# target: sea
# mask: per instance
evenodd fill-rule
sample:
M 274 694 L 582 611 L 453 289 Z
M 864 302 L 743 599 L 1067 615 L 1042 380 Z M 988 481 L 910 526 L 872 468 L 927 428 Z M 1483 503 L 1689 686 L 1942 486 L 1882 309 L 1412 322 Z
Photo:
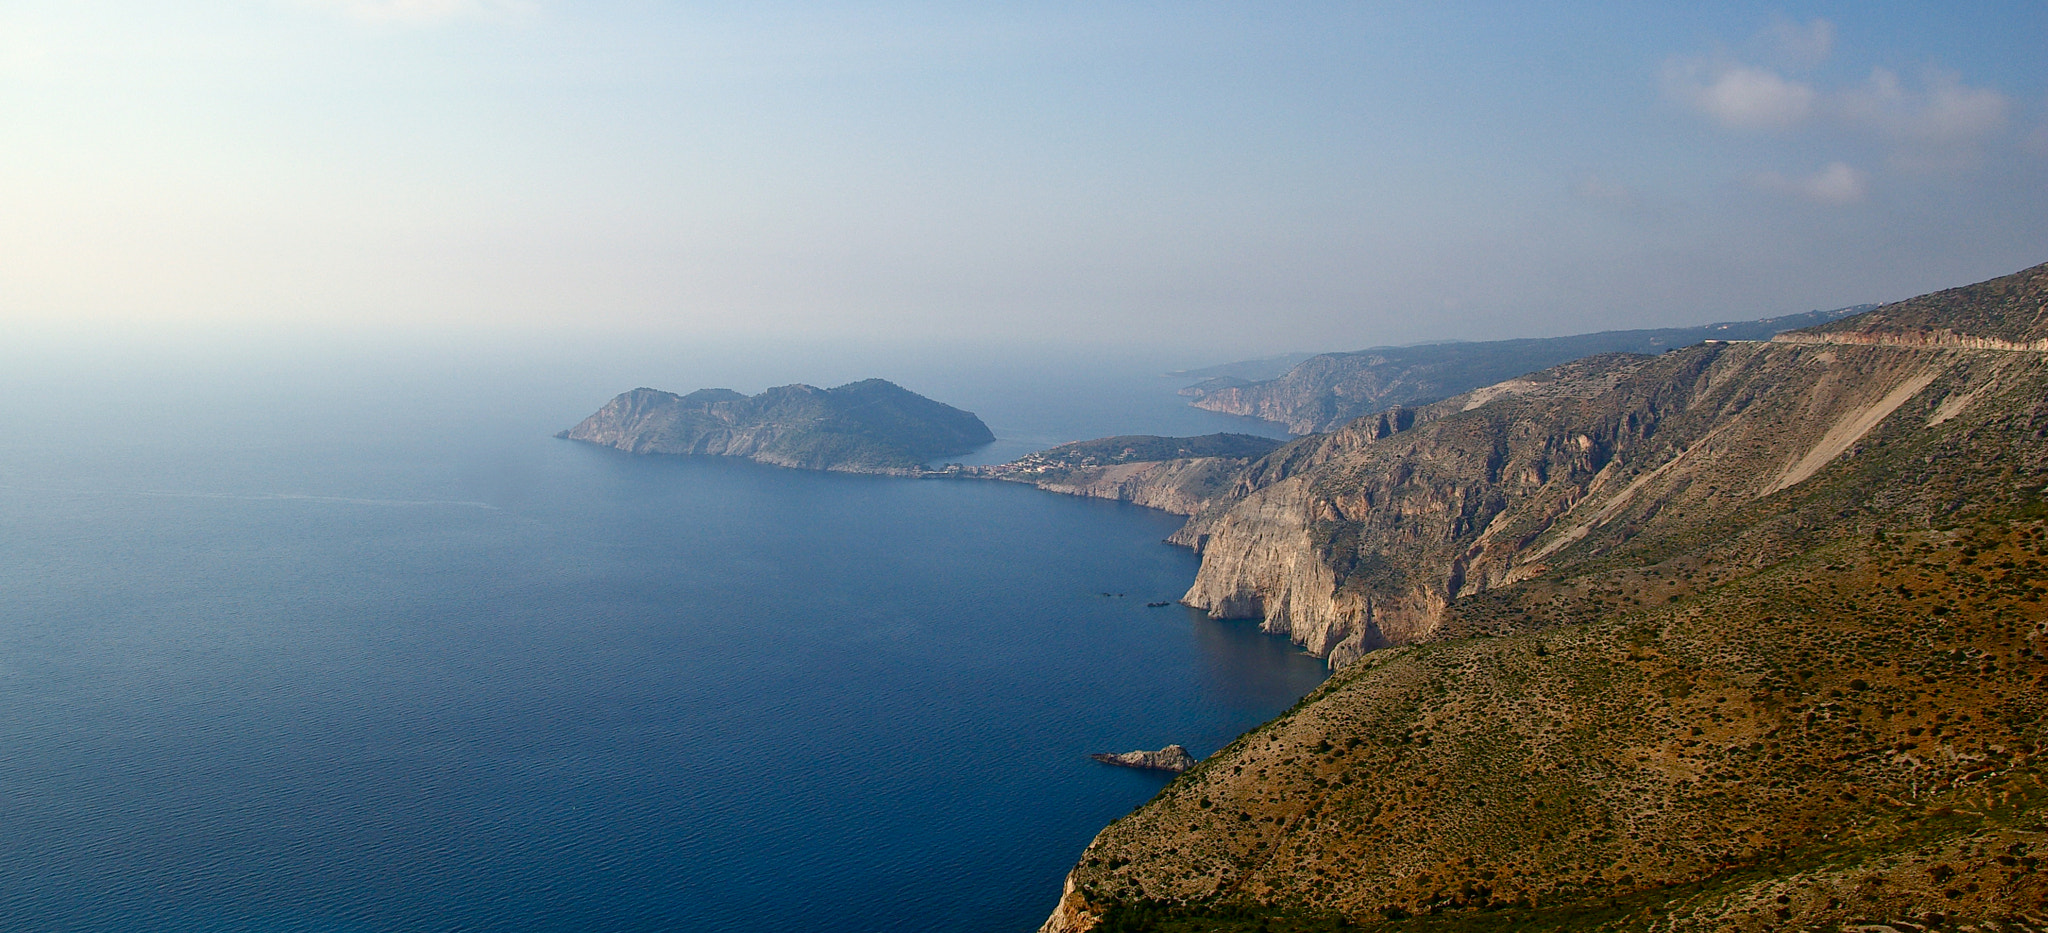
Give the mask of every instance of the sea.
M 1163 370 L 1192 361 L 1095 351 L 634 341 L 108 340 L 88 334 L 0 355 L 0 931 L 747 931 L 1028 933 L 1055 906 L 1063 875 L 1097 831 L 1158 793 L 1168 776 L 1100 765 L 1086 756 L 1180 743 L 1202 756 L 1290 706 L 1323 680 L 1324 665 L 1283 640 L 1170 603 L 1193 581 L 1196 556 L 1163 542 L 1180 517 L 997 482 L 831 475 L 727 459 L 631 456 L 553 438 L 624 389 L 831 385 L 875 375 L 981 414 L 1000 440 L 959 460 L 993 463 L 1064 441 L 1121 433 L 1277 432 L 1274 426 L 1189 409 Z

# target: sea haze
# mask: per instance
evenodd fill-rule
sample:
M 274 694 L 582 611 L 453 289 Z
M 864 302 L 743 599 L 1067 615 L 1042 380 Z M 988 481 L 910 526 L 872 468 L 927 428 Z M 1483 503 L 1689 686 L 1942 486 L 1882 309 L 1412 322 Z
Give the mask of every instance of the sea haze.
M 814 375 L 767 351 L 522 354 L 501 348 L 452 361 L 441 353 L 131 354 L 9 367 L 0 470 L 0 925 L 10 930 L 420 930 L 1029 931 L 1052 908 L 1062 874 L 1094 832 L 1157 792 L 1163 777 L 1094 764 L 1085 754 L 1183 743 L 1203 755 L 1286 707 L 1321 681 L 1322 664 L 1248 626 L 1145 603 L 1177 598 L 1193 578 L 1194 555 L 1161 543 L 1176 516 L 1005 484 L 824 475 L 722 460 L 630 457 L 549 437 L 627 387 L 758 389 L 798 379 L 828 384 L 874 374 L 981 413 L 1003 440 L 965 460 L 995 460 L 1062 441 L 1119 432 L 1194 433 L 1256 426 L 1185 408 L 1157 373 L 1178 360 L 815 357 Z

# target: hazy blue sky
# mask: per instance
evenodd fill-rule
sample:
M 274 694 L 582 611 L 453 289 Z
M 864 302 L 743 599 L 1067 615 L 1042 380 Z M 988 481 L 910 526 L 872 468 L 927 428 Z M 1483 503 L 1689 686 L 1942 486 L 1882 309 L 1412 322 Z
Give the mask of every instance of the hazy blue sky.
M 775 334 L 891 340 L 1025 338 L 1212 348 L 1215 356 L 1727 319 L 1903 297 L 2048 261 L 2048 4 L 1699 4 L 713 3 L 535 0 L 9 0 L 0 6 L 0 312 L 16 332 L 207 329 L 545 332 L 567 327 L 679 337 Z

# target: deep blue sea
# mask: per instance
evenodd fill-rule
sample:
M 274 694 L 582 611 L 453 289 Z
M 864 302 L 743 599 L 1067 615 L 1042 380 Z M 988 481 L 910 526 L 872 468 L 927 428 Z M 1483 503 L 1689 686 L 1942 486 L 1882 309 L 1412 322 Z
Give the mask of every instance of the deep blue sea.
M 1194 576 L 1194 555 L 1161 543 L 1178 517 L 1004 484 L 826 475 L 717 459 L 637 458 L 551 438 L 624 388 L 833 384 L 875 374 L 982 414 L 1002 440 L 973 459 L 992 460 L 1091 435 L 1257 428 L 1183 407 L 1155 359 L 749 349 L 477 349 L 131 347 L 99 354 L 89 342 L 9 366 L 0 384 L 0 864 L 0 929 L 11 931 L 1030 931 L 1053 908 L 1062 875 L 1096 831 L 1158 791 L 1162 776 L 1098 765 L 1085 755 L 1181 743 L 1204 755 L 1293 703 L 1323 678 L 1322 664 L 1250 626 L 1144 604 L 1179 597 Z

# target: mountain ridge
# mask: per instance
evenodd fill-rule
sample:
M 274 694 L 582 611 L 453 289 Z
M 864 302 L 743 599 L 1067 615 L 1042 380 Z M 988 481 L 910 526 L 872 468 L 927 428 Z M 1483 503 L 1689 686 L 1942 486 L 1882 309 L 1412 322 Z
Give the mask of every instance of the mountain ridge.
M 1722 322 L 1695 327 L 1607 331 L 1559 337 L 1428 344 L 1321 354 L 1306 359 L 1279 377 L 1257 381 L 1217 376 L 1183 390 L 1198 408 L 1283 423 L 1296 435 L 1332 431 L 1355 418 L 1395 406 L 1415 407 L 1518 376 L 1594 355 L 1616 352 L 1655 354 L 1709 340 L 1763 340 L 1785 331 L 1821 324 L 1878 307 L 1861 305 L 1828 311 L 1814 311 L 1752 321 Z
M 2005 347 L 2035 341 L 2048 265 L 1887 306 L 1768 342 L 1702 344 L 1665 354 L 1592 357 L 1412 409 L 1395 409 L 1287 444 L 1251 466 L 1176 537 L 1201 549 L 1201 570 L 1185 601 L 1221 617 L 1249 617 L 1331 659 L 1337 674 L 1293 710 L 1205 760 L 1092 842 L 1071 875 L 1045 931 L 1411 929 L 1925 929 L 1966 921 L 1983 929 L 2048 929 L 2048 875 L 2033 870 L 2048 844 L 2048 607 L 2048 354 Z

